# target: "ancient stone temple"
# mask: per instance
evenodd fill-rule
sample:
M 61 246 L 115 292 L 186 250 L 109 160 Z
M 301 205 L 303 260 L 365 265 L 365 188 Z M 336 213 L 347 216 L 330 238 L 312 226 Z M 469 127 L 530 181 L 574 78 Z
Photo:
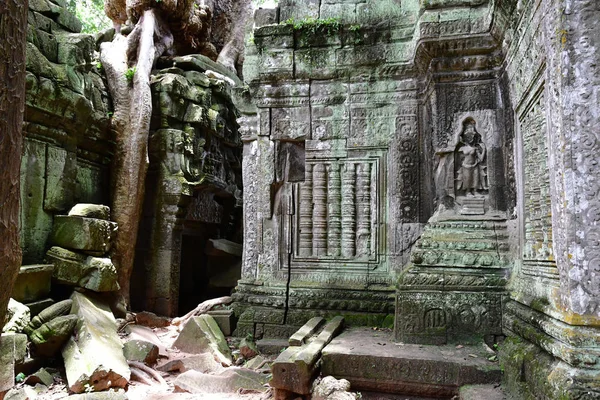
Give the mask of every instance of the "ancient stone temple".
M 344 315 L 351 324 L 385 325 L 394 314 L 396 340 L 408 343 L 445 344 L 480 338 L 491 344 L 508 335 L 503 360 L 510 390 L 521 393 L 542 393 L 549 398 L 598 398 L 598 347 L 600 340 L 598 305 L 598 164 L 598 54 L 600 5 L 591 0 L 419 0 L 286 0 L 275 9 L 257 10 L 253 34 L 248 40 L 244 77 L 249 88 L 240 101 L 242 136 L 244 144 L 244 251 L 242 276 L 235 293 L 239 333 L 271 338 L 289 335 L 312 315 Z

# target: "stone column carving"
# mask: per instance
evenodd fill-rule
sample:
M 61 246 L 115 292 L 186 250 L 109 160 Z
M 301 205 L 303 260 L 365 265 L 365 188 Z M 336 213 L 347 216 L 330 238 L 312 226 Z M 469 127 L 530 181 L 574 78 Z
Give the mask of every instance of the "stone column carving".
M 341 252 L 343 257 L 348 258 L 354 257 L 356 250 L 355 236 L 356 224 L 355 195 L 356 173 L 356 165 L 353 163 L 345 163 L 343 174 L 342 197 L 342 202 L 341 206 L 342 210 L 341 225 L 342 232 L 341 237 Z
M 371 165 L 368 163 L 360 163 L 357 168 L 356 189 L 357 216 L 356 221 L 357 226 L 356 233 L 356 251 L 358 256 L 369 256 L 371 251 L 370 239 L 371 233 Z
M 312 164 L 307 164 L 305 171 L 305 182 L 300 185 L 300 201 L 299 224 L 300 231 L 299 234 L 299 253 L 300 257 L 308 257 L 312 256 L 313 237 L 312 232 L 312 219 L 313 189 L 312 184 L 313 176 L 312 172 L 313 168 Z
M 328 198 L 328 247 L 327 256 L 339 257 L 341 253 L 341 186 L 340 165 L 336 163 L 328 164 L 328 188 L 327 192 Z
M 324 164 L 315 164 L 313 171 L 313 199 L 314 203 L 313 214 L 313 256 L 322 256 L 326 255 L 327 247 L 327 182 L 326 169 Z

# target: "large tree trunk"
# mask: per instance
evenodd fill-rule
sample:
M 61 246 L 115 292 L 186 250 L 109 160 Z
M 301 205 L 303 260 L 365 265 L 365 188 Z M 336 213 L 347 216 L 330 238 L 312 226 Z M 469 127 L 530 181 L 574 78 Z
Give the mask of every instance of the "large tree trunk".
M 22 131 L 25 96 L 25 64 L 28 0 L 1 0 L 0 5 L 0 161 L 2 168 L 2 177 L 0 181 L 0 330 L 4 326 L 7 306 L 21 262 L 22 254 L 19 238 L 19 225 L 20 171 L 22 148 Z
M 164 50 L 172 45 L 172 38 L 153 9 L 145 11 L 128 38 L 118 34 L 112 42 L 103 44 L 101 50 L 101 60 L 107 74 L 109 89 L 113 98 L 115 109 L 112 124 L 116 145 L 113 167 L 111 208 L 114 221 L 118 223 L 118 232 L 111 256 L 118 272 L 121 305 L 128 308 L 130 295 L 130 279 L 133 266 L 137 236 L 143 202 L 148 161 L 147 149 L 152 105 L 150 82 L 150 74 L 154 63 Z M 135 65 L 135 72 L 130 83 L 126 77 L 129 65 Z

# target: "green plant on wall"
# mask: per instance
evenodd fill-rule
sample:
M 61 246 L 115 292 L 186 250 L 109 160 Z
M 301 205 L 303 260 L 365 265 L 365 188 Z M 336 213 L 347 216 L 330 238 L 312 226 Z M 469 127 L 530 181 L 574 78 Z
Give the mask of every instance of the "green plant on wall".
M 332 17 L 324 19 L 317 19 L 312 17 L 301 20 L 294 20 L 292 17 L 281 24 L 293 26 L 294 30 L 301 30 L 311 35 L 315 35 L 321 33 L 325 33 L 329 35 L 336 33 L 340 30 L 341 26 L 340 19 Z

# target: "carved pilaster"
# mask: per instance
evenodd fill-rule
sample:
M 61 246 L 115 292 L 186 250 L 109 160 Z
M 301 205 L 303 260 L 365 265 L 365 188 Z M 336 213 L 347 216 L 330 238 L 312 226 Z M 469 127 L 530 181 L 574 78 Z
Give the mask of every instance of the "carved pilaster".
M 314 203 L 313 212 L 313 256 L 324 256 L 327 252 L 327 179 L 325 165 L 321 164 L 315 164 L 313 171 L 313 199 Z
M 354 257 L 356 252 L 355 237 L 356 222 L 355 203 L 355 193 L 356 175 L 355 164 L 351 163 L 345 163 L 343 174 L 342 196 L 341 209 L 342 207 L 341 225 L 341 243 L 342 245 L 341 250 L 342 256 L 349 258 Z
M 313 168 L 312 164 L 307 164 L 305 168 L 305 182 L 300 185 L 300 201 L 299 224 L 299 253 L 300 257 L 308 257 L 312 256 L 313 239 L 312 228 L 312 207 L 313 189 L 312 185 L 313 175 Z
M 328 256 L 338 257 L 341 253 L 341 187 L 340 164 L 334 163 L 327 166 L 328 176 L 328 188 L 327 192 L 328 198 L 328 250 L 327 252 Z
M 371 165 L 368 163 L 360 163 L 357 169 L 357 184 L 356 191 L 357 213 L 356 250 L 358 256 L 369 256 L 371 251 Z

